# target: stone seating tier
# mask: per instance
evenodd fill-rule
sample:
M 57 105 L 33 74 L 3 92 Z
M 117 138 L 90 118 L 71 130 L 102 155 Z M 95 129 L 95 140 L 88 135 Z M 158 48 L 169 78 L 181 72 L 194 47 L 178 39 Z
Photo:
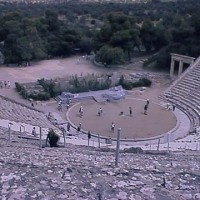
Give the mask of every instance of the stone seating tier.
M 37 126 L 39 126 L 45 128 L 55 128 L 47 119 L 44 113 L 40 112 L 25 106 L 26 105 L 19 104 L 0 97 L 0 118 L 2 119 L 6 119 L 11 121 L 24 123 L 31 124 Z
M 199 120 L 196 112 L 195 112 L 191 109 L 187 107 L 189 106 L 179 103 L 177 103 L 177 101 L 173 99 L 174 100 L 168 100 L 170 103 L 175 104 L 176 102 L 176 106 L 183 111 L 185 111 L 187 114 L 191 122 L 191 129 L 189 130 L 193 130 L 195 126 L 196 127 L 199 126 Z
M 186 70 L 176 82 L 175 80 L 175 84 L 172 84 L 168 90 L 164 93 L 164 99 L 173 103 L 180 106 L 184 111 L 188 113 L 188 115 L 190 118 L 193 127 L 199 126 L 200 109 L 199 104 L 200 106 L 200 96 L 199 92 L 200 86 L 200 56 L 190 67 L 190 69 Z
M 174 200 L 181 199 L 200 199 L 199 182 L 198 180 L 200 168 L 199 164 L 200 160 L 199 152 L 186 151 L 183 153 L 173 153 L 150 151 L 135 154 L 131 153 L 120 152 L 119 167 L 115 168 L 115 155 L 113 150 L 103 149 L 99 150 L 91 147 L 79 147 L 68 144 L 67 148 L 45 148 L 41 149 L 34 145 L 37 141 L 29 141 L 28 143 L 18 142 L 23 140 L 19 138 L 14 142 L 9 143 L 6 139 L 0 139 L 0 171 L 1 195 L 8 199 L 54 199 L 58 200 L 67 199 L 73 200 L 96 199 L 158 199 L 156 200 L 170 199 Z M 0 137 L 4 136 L 5 130 L 0 129 Z M 136 149 L 131 148 L 128 152 L 136 152 Z
M 199 116 L 200 110 L 197 106 L 196 108 L 196 104 L 193 104 L 193 102 L 182 96 L 179 96 L 182 94 L 179 94 L 173 93 L 173 98 L 168 98 L 167 100 L 171 102 L 172 104 L 176 104 L 176 106 L 178 106 L 187 113 L 188 113 L 189 118 L 190 116 L 190 120 L 191 122 L 193 127 L 199 126 Z
M 190 100 L 193 105 L 194 107 L 195 105 L 195 107 L 199 105 L 200 101 L 200 93 L 199 95 L 198 90 L 193 91 L 188 89 L 185 89 L 185 86 L 181 88 L 182 87 L 177 85 L 174 89 L 173 92 L 169 92 L 165 94 L 168 95 L 172 95 L 170 96 L 176 95 L 180 97 L 178 98 L 182 98 Z
M 195 89 L 195 87 L 199 87 L 200 85 L 200 83 L 198 81 L 194 80 L 189 80 L 185 79 L 185 80 L 182 81 L 184 82 L 180 83 L 188 86 L 191 86 L 191 81 L 192 83 L 192 85 Z
M 199 87 L 199 83 L 195 80 L 189 80 L 185 79 L 180 83 L 176 85 L 189 86 L 191 87 L 191 86 L 195 88 L 195 87 Z M 176 86 L 176 87 L 177 87 L 178 86 Z
M 173 99 L 177 102 L 178 102 L 185 105 L 190 108 L 196 110 L 197 110 L 199 109 L 196 109 L 196 105 L 195 102 L 190 100 L 190 99 L 180 96 L 180 94 L 178 94 L 174 93 Z

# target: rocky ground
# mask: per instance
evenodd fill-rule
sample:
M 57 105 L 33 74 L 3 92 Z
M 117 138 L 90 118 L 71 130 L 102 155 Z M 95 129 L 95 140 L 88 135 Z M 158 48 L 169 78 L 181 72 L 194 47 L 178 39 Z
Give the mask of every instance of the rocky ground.
M 1 128 L 0 151 L 0 199 L 5 200 L 30 200 L 34 199 L 41 200 L 58 200 L 62 199 L 69 200 L 137 200 L 150 199 L 167 200 L 200 199 L 200 157 L 199 152 L 169 153 L 144 152 L 139 154 L 120 152 L 120 162 L 118 167 L 115 167 L 115 152 L 107 149 L 97 149 L 90 147 L 84 147 L 69 145 L 65 148 L 39 148 L 37 142 L 22 141 L 16 136 L 12 137 L 12 142 L 8 142 L 5 129 Z

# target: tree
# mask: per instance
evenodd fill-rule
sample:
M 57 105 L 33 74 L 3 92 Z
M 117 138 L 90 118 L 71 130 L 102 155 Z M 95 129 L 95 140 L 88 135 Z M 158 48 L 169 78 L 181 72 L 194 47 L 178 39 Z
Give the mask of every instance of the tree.
M 124 62 L 124 54 L 123 50 L 118 47 L 113 47 L 115 48 L 106 45 L 104 46 L 97 52 L 96 56 L 96 60 L 103 63 L 105 67 L 109 67 L 109 65 L 120 64 Z
M 89 55 L 93 49 L 94 43 L 92 39 L 93 38 L 83 37 L 82 37 L 80 42 L 80 46 L 81 52 L 83 52 Z
M 162 23 L 158 23 L 155 27 L 154 30 L 153 45 L 154 49 L 158 51 L 159 50 L 163 47 L 168 45 L 169 43 L 172 39 L 171 35 L 170 30 L 165 27 L 164 26 Z
M 109 14 L 107 19 L 108 19 L 107 23 L 105 24 L 97 35 L 96 42 L 97 40 L 98 48 L 100 48 L 107 44 L 112 47 L 118 47 L 124 51 L 128 56 L 129 61 L 131 58 L 131 53 L 134 49 L 136 47 L 139 49 L 141 42 L 139 36 L 139 30 L 138 26 L 136 26 L 134 18 L 126 15 L 120 12 L 114 12 L 110 14 Z
M 144 46 L 146 50 L 147 51 L 151 51 L 153 48 L 153 43 L 155 31 L 154 26 L 152 22 L 148 20 L 145 20 L 142 25 L 140 32 L 140 38 L 141 36 L 142 43 Z
M 8 34 L 8 35 L 5 41 L 4 42 L 3 53 L 5 56 L 5 62 L 6 64 L 13 63 L 17 63 L 21 62 L 21 58 L 19 53 L 18 50 L 17 46 L 16 41 L 17 36 L 14 34 Z
M 45 19 L 46 23 L 48 26 L 49 31 L 57 31 L 59 28 L 58 14 L 55 12 L 51 10 L 46 10 L 45 15 Z
M 192 26 L 193 26 L 195 31 L 195 35 L 199 37 L 200 33 L 200 18 L 199 13 L 194 13 L 191 18 L 191 20 Z
M 61 36 L 60 50 L 60 54 L 65 56 L 67 55 L 71 55 L 73 52 L 75 48 L 79 47 L 81 39 L 81 35 L 80 34 L 77 30 L 73 29 L 64 29 L 66 30 L 62 31 L 61 35 L 60 38 Z
M 192 37 L 192 36 L 194 32 L 194 28 L 192 27 L 191 27 L 189 19 L 187 17 L 183 18 L 182 16 L 178 15 L 177 14 L 172 22 L 172 31 L 173 41 L 176 42 L 182 43 L 184 40 L 190 37 Z

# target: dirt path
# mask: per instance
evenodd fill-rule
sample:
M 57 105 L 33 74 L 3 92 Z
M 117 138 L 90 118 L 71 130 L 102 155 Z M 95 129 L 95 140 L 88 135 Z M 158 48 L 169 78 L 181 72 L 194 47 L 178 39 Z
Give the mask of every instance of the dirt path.
M 101 68 L 95 66 L 90 62 L 92 61 L 84 60 L 78 63 L 77 65 L 78 56 L 73 57 L 64 59 L 44 60 L 27 67 L 10 67 L 0 66 L 1 73 L 0 74 L 0 80 L 10 80 L 12 84 L 12 87 L 14 82 L 30 82 L 35 81 L 42 78 L 49 79 L 59 77 L 64 77 L 66 76 L 75 74 L 80 75 L 84 75 L 90 73 L 101 73 L 114 71 L 109 69 Z

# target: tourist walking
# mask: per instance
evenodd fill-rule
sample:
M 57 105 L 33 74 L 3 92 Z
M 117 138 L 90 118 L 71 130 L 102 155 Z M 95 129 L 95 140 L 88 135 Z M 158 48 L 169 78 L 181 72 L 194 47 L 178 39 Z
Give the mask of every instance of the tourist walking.
M 133 108 L 129 107 L 129 112 L 131 118 L 132 116 L 132 109 Z
M 147 100 L 147 104 L 146 102 L 147 105 L 148 107 L 150 102 L 148 98 Z
M 77 128 L 77 132 L 80 132 L 81 128 L 81 124 L 80 122 Z
M 101 116 L 103 112 L 102 108 L 99 108 L 98 112 L 98 116 Z
M 11 85 L 10 81 L 9 80 L 7 83 L 8 87 L 9 89 Z
M 88 145 L 89 147 L 89 142 L 91 138 L 91 133 L 92 132 L 88 131 Z
M 114 122 L 112 122 L 111 127 L 111 132 L 115 133 L 114 132 L 115 126 Z
M 5 80 L 4 83 L 5 89 L 7 86 L 7 82 Z
M 49 112 L 47 116 L 47 119 L 50 120 L 51 120 L 51 112 Z
M 79 110 L 80 117 L 84 116 L 83 115 L 83 106 L 81 106 Z
M 36 130 L 34 126 L 32 130 L 32 135 L 35 136 L 36 136 Z
M 168 104 L 167 102 L 166 109 L 169 110 L 170 106 L 169 102 Z
M 58 110 L 61 111 L 62 111 L 62 101 L 59 101 L 58 106 Z
M 67 124 L 67 132 L 70 132 L 70 128 L 71 126 L 69 122 Z
M 0 83 L 0 87 L 3 88 L 4 84 L 3 79 Z
M 144 107 L 144 114 L 147 115 L 148 104 L 147 106 L 147 103 Z
M 31 105 L 33 108 L 34 106 L 34 102 L 32 100 Z

